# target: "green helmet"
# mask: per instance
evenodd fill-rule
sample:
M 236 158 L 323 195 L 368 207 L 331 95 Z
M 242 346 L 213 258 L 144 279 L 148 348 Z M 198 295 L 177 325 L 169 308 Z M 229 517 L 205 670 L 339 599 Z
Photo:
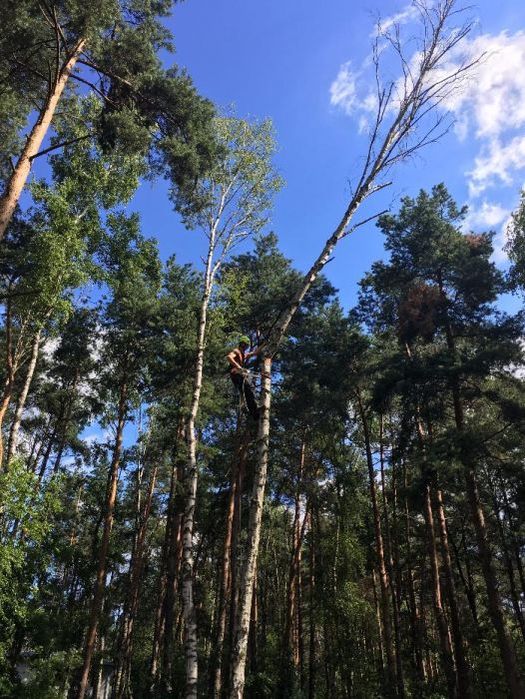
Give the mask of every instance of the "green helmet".
M 241 335 L 238 340 L 238 344 L 245 344 L 249 346 L 251 343 L 250 338 L 246 335 Z

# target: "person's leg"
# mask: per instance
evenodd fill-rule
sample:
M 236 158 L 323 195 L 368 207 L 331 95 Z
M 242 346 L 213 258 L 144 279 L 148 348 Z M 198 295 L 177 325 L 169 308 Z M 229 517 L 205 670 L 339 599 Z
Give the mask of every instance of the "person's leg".
M 259 407 L 256 400 L 253 390 L 250 384 L 246 379 L 243 383 L 244 389 L 244 394 L 248 410 L 251 416 L 254 420 L 258 420 L 259 416 Z
M 243 400 L 243 390 L 244 378 L 240 374 L 232 373 L 231 372 L 230 377 L 235 388 L 238 394 L 241 401 Z

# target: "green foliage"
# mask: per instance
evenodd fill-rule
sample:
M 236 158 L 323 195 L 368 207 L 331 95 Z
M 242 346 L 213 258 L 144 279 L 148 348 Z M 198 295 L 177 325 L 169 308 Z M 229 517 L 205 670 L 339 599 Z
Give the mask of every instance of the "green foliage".
M 506 247 L 510 259 L 512 264 L 510 272 L 510 276 L 512 285 L 522 290 L 525 286 L 525 192 L 522 192 L 519 206 L 512 216 L 508 229 L 508 241 Z
M 59 481 L 55 481 L 46 488 L 39 488 L 36 476 L 28 470 L 23 462 L 16 460 L 11 462 L 9 471 L 0 474 L 0 500 L 2 504 L 1 520 L 0 571 L 0 674 L 5 682 L 8 676 L 9 660 L 16 635 L 19 629 L 27 623 L 30 609 L 30 597 L 37 592 L 32 572 L 36 558 L 39 566 L 46 563 L 43 557 L 43 545 L 61 508 L 61 487 Z

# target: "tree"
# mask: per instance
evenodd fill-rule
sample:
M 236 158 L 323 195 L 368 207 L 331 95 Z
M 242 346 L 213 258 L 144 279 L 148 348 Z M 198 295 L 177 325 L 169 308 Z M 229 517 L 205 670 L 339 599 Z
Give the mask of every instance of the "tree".
M 193 533 L 198 476 L 196 427 L 202 386 L 208 313 L 217 273 L 225 259 L 234 247 L 262 228 L 266 223 L 273 193 L 279 188 L 281 183 L 272 166 L 271 159 L 275 148 L 271 123 L 267 121 L 253 124 L 233 117 L 216 118 L 215 125 L 218 140 L 225 150 L 225 155 L 198 186 L 197 196 L 206 203 L 196 214 L 189 208 L 183 207 L 185 213 L 184 220 L 187 226 L 201 228 L 208 242 L 194 366 L 193 391 L 186 428 L 186 436 L 188 447 L 188 462 L 185 475 L 185 501 L 183 527 L 183 590 L 185 629 L 186 685 L 185 695 L 188 699 L 197 696 L 198 677 L 197 636 L 193 588 Z M 179 202 L 179 193 L 175 194 L 175 201 Z
M 390 263 L 376 263 L 371 274 L 364 281 L 364 310 L 368 317 L 395 327 L 409 362 L 414 359 L 412 346 L 418 339 L 435 345 L 434 354 L 420 360 L 427 371 L 433 371 L 433 391 L 439 380 L 452 399 L 457 456 L 462 464 L 471 516 L 477 539 L 487 593 L 489 613 L 497 635 L 511 695 L 518 697 L 522 691 L 515 654 L 506 627 L 495 567 L 485 521 L 486 516 L 479 489 L 478 461 L 481 457 L 474 446 L 481 437 L 473 423 L 465 418 L 465 405 L 471 405 L 474 398 L 467 384 L 486 380 L 493 373 L 505 373 L 505 365 L 521 356 L 518 342 L 520 319 L 509 319 L 497 314 L 493 305 L 498 293 L 503 289 L 503 280 L 489 259 L 492 249 L 489 235 L 462 235 L 459 228 L 467 210 L 458 208 L 443 185 L 437 185 L 430 194 L 421 191 L 416 200 L 405 198 L 398 216 L 386 215 L 379 218 L 379 225 L 387 237 L 386 247 L 391 253 Z M 428 397 L 422 397 L 413 408 L 422 455 L 427 501 L 427 523 L 430 541 L 434 541 L 431 493 L 434 487 L 439 518 L 444 517 L 439 486 L 432 479 L 431 468 L 426 461 L 426 442 L 433 437 L 437 424 L 428 411 Z M 460 624 L 453 591 L 451 571 L 447 568 L 446 572 L 452 609 L 453 634 L 459 666 L 459 689 L 463 696 L 468 689 L 467 665 L 464 656 Z M 450 554 L 447 546 L 446 527 L 441 527 L 445 567 L 449 566 Z M 446 656 L 446 629 L 443 623 L 443 647 Z M 436 599 L 440 596 L 436 569 L 435 579 Z M 440 412 L 446 415 L 447 407 L 442 403 Z M 440 603 L 436 601 L 436 611 L 440 614 Z
M 210 164 L 216 151 L 209 125 L 214 111 L 210 103 L 198 96 L 188 76 L 175 68 L 163 70 L 157 53 L 162 49 L 171 49 L 171 38 L 161 21 L 169 12 L 173 1 L 123 3 L 104 0 L 87 5 L 77 0 L 66 5 L 52 0 L 26 0 L 3 3 L 0 17 L 6 28 L 0 43 L 0 72 L 4 89 L 0 101 L 7 139 L 3 146 L 2 171 L 6 173 L 6 163 L 15 155 L 16 161 L 6 178 L 5 190 L 0 202 L 0 241 L 4 237 L 35 159 L 68 144 L 96 138 L 106 148 L 115 148 L 145 156 L 150 152 L 152 165 L 167 169 L 175 186 L 182 191 L 191 191 L 195 180 Z M 87 89 L 97 105 L 96 116 L 73 134 L 77 85 Z M 17 132 L 35 115 L 24 145 L 20 150 L 21 138 Z M 41 148 L 53 122 L 56 129 L 49 147 Z M 62 113 L 57 120 L 58 104 L 63 106 Z
M 446 97 L 455 89 L 476 61 L 462 64 L 446 72 L 445 64 L 452 49 L 471 31 L 472 25 L 468 22 L 460 27 L 450 29 L 449 25 L 457 16 L 457 4 L 455 0 L 443 0 L 431 9 L 420 2 L 414 3 L 421 17 L 423 36 L 415 67 L 408 68 L 409 62 L 404 55 L 398 28 L 378 38 L 374 55 L 377 79 L 377 104 L 376 119 L 370 134 L 363 168 L 356 178 L 352 197 L 342 218 L 288 304 L 280 315 L 265 344 L 262 374 L 262 406 L 258 435 L 259 453 L 257 475 L 254 485 L 249 534 L 249 544 L 242 584 L 241 620 L 233 662 L 233 682 L 231 697 L 237 699 L 242 696 L 244 688 L 246 655 L 254 573 L 259 545 L 262 510 L 268 459 L 270 398 L 271 392 L 271 362 L 290 322 L 312 284 L 330 258 L 337 243 L 361 224 L 352 222 L 360 205 L 373 194 L 388 185 L 380 179 L 395 165 L 411 156 L 421 148 L 436 140 L 442 132 L 444 118 L 437 110 Z M 401 81 L 401 95 L 397 95 L 397 83 L 382 84 L 380 74 L 381 52 L 378 44 L 384 39 L 400 61 L 403 77 Z M 433 112 L 437 119 L 429 125 L 427 119 Z
M 147 365 L 152 314 L 156 313 L 157 295 L 160 284 L 160 267 L 156 248 L 152 241 L 144 240 L 138 230 L 137 216 L 130 218 L 120 215 L 109 219 L 108 224 L 110 228 L 104 252 L 104 265 L 107 275 L 107 281 L 112 293 L 103 317 L 104 331 L 101 352 L 106 370 L 103 385 L 108 413 L 107 421 L 115 424 L 115 435 L 105 499 L 103 529 L 98 556 L 97 573 L 85 641 L 82 672 L 77 699 L 83 699 L 87 690 L 99 619 L 101 613 L 106 584 L 106 568 L 116 501 L 119 469 L 122 455 L 124 426 L 129 418 L 130 409 L 136 402 Z

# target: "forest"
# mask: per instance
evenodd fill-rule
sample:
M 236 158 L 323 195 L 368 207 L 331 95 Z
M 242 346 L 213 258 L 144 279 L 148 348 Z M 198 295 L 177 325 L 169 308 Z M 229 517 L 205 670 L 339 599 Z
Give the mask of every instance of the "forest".
M 413 0 L 418 26 L 416 59 L 406 53 L 400 24 L 378 22 L 372 48 L 374 101 L 361 159 L 348 172 L 351 185 L 343 211 L 334 211 L 332 229 L 313 231 L 318 252 L 306 272 L 285 255 L 271 221 L 274 202 L 285 182 L 274 160 L 280 145 L 271 118 L 246 118 L 200 94 L 187 70 L 173 63 L 174 41 L 166 22 L 177 0 L 2 0 L 0 46 L 0 371 L 0 697 L 33 699 L 260 698 L 321 699 L 525 697 L 525 313 L 525 191 L 508 224 L 505 270 L 494 263 L 494 231 L 471 232 L 467 208 L 445 181 L 389 199 L 398 174 L 451 128 L 447 102 L 470 78 L 483 55 L 456 62 L 456 48 L 474 29 L 471 11 L 456 0 Z M 165 203 L 204 252 L 192 263 L 180 262 L 175 235 L 166 258 L 140 215 L 128 208 L 141 183 L 167 183 Z M 349 308 L 329 279 L 329 264 L 347 236 L 357 243 L 373 229 L 380 232 L 384 253 L 360 280 L 356 304 Z M 513 296 L 517 310 L 505 311 L 500 299 Z M 384 64 L 387 53 L 398 71 L 392 77 Z

